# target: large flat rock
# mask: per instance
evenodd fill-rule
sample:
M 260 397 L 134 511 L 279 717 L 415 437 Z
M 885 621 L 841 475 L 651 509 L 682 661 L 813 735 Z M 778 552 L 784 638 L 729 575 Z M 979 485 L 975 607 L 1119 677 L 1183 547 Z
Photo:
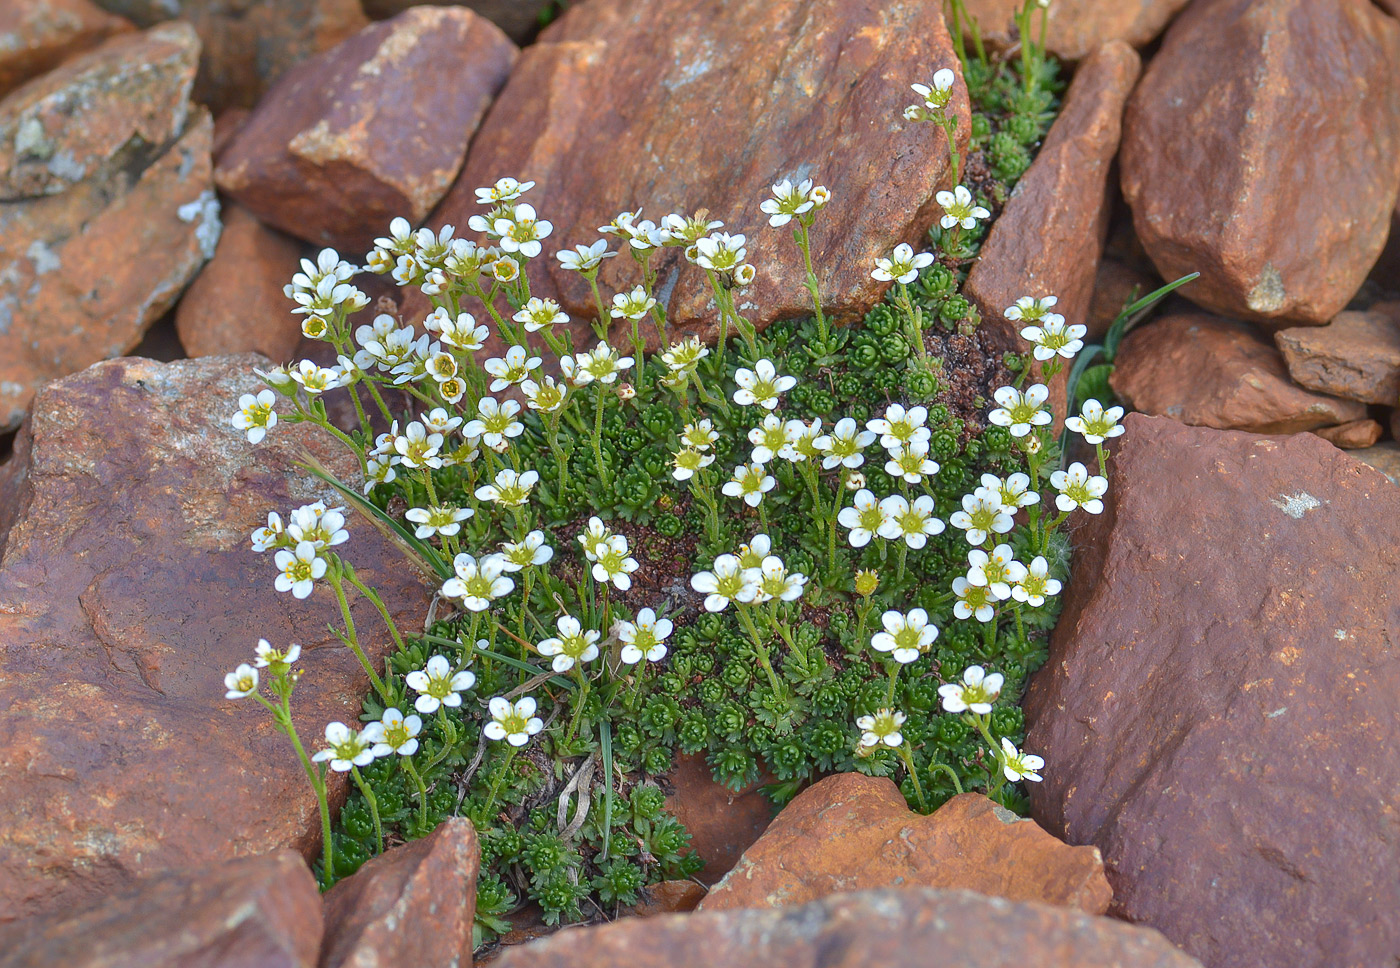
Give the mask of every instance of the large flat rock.
M 1030 786 L 1034 818 L 1071 843 L 1099 846 L 1114 890 L 1113 915 L 1157 929 L 1212 968 L 1319 968 L 1390 965 L 1400 950 L 1400 885 L 1393 868 L 1400 832 L 1395 796 L 1400 770 L 1387 739 L 1400 731 L 1400 670 L 1395 639 L 1400 623 L 1400 486 L 1312 434 L 1270 437 L 1189 427 L 1167 419 L 1129 415 L 1113 453 L 1105 511 L 1074 532 L 1075 564 L 1047 664 L 1034 678 L 1026 701 L 1027 747 L 1045 755 L 1044 782 Z
M 328 720 L 354 721 L 369 685 L 356 658 L 327 631 L 340 616 L 328 587 L 301 603 L 272 589 L 276 569 L 268 557 L 251 552 L 249 537 L 269 513 L 336 496 L 297 466 L 305 449 L 353 478 L 355 463 L 307 425 L 280 425 L 256 448 L 227 424 L 240 396 L 260 383 L 250 369 L 266 362 L 252 355 L 160 364 L 132 357 L 106 362 L 51 385 L 40 394 L 11 460 L 0 468 L 0 775 L 6 779 L 6 809 L 0 817 L 0 923 L 63 907 L 119 887 L 139 873 L 210 864 L 290 846 L 310 854 L 320 842 L 316 803 L 291 747 L 259 705 L 223 699 L 223 674 L 250 657 L 260 636 L 279 646 L 302 644 L 304 676 L 292 702 L 303 741 L 313 745 Z M 428 597 L 403 558 L 368 522 L 351 517 L 349 541 L 337 548 L 367 582 L 381 591 L 403 628 L 421 622 Z M 371 604 L 353 605 L 368 653 L 381 656 L 389 638 Z

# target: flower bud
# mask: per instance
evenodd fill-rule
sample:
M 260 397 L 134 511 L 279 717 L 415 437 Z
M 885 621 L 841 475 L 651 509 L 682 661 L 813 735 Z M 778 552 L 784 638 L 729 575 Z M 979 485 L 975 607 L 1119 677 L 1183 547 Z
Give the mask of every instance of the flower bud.
M 879 583 L 878 571 L 872 570 L 858 570 L 855 577 L 855 590 L 859 596 L 868 597 L 877 590 Z

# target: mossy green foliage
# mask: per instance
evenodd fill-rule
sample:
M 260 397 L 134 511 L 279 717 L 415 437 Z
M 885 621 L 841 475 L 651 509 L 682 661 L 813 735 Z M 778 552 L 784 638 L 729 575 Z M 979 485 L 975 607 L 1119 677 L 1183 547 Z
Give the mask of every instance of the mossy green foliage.
M 719 540 L 707 538 L 704 507 L 669 473 L 683 419 L 672 394 L 655 383 L 666 367 L 650 360 L 636 399 L 604 409 L 602 448 L 609 484 L 603 485 L 592 449 L 590 420 L 561 423 L 559 442 L 569 464 L 565 486 L 538 415 L 527 410 L 526 433 L 511 444 L 517 462 L 542 474 L 530 506 L 556 555 L 523 606 L 521 583 L 486 615 L 452 615 L 390 658 L 391 685 L 403 710 L 413 705 L 402 678 L 439 652 L 458 662 L 478 638 L 471 667 L 479 678 L 463 702 L 472 710 L 492 696 L 531 694 L 549 727 L 516 755 L 442 713 L 426 718 L 417 765 L 431 791 L 421 817 L 414 787 L 393 756 L 364 767 L 389 843 L 424 836 L 448 815 L 470 816 L 479 826 L 483 853 L 476 908 L 479 943 L 509 930 L 512 912 L 533 902 L 548 924 L 614 916 L 635 903 L 644 885 L 691 875 L 700 868 L 683 827 L 664 810 L 663 780 L 678 753 L 703 755 L 718 781 L 736 790 L 761 780 L 776 805 L 824 773 L 852 770 L 896 778 L 913 804 L 913 787 L 893 749 L 858 755 L 855 718 L 887 705 L 887 661 L 868 646 L 884 609 L 924 608 L 942 631 L 932 651 L 901 671 L 893 704 L 910 717 L 902 729 L 931 808 L 955 793 L 944 765 L 969 789 L 985 788 L 994 765 L 974 727 L 940 711 L 937 687 L 976 662 L 1007 677 L 990 729 L 1020 744 L 1024 718 L 1018 705 L 1027 677 L 1042 662 L 1058 599 L 1024 610 L 1021 631 L 1009 615 L 990 626 L 953 618 L 951 582 L 967 570 L 968 543 L 954 527 L 900 560 L 899 543 L 877 540 L 860 550 L 841 542 L 832 556 L 828 532 L 795 465 L 779 460 L 769 466 L 779 485 L 764 500 L 768 535 L 789 568 L 812 578 L 802 599 L 777 605 L 794 633 L 794 649 L 779 645 L 773 658 L 789 695 L 774 695 L 734 609 L 706 614 L 687 580 L 762 531 L 755 509 L 722 497 Z M 991 384 L 963 403 L 938 402 L 952 375 L 920 367 L 899 308 L 887 301 L 823 341 L 814 320 L 780 321 L 758 336 L 759 354 L 799 381 L 781 403 L 782 418 L 868 421 L 891 403 L 930 405 L 931 456 L 942 465 L 930 488 L 944 519 L 987 471 L 1004 476 L 1024 467 L 1005 429 L 982 427 Z M 615 673 L 618 688 L 589 693 L 577 738 L 565 749 L 561 725 L 573 718 L 579 687 L 526 647 L 553 632 L 552 618 L 563 610 L 582 615 L 594 604 L 579 601 L 583 564 L 574 538 L 593 514 L 627 537 L 641 565 L 633 589 L 611 600 L 615 620 L 650 606 L 676 622 L 668 656 L 636 682 L 638 666 Z M 1028 95 L 1013 65 L 985 71 L 974 61 L 967 72 L 977 107 L 967 174 L 981 201 L 998 211 L 1054 117 L 1054 64 Z M 909 286 L 935 353 L 941 333 L 976 340 L 977 314 L 958 290 L 986 229 L 978 227 Z M 368 802 L 354 789 L 334 834 L 339 878 L 370 857 L 376 842 Z M 756 408 L 731 407 L 732 419 L 707 406 L 717 432 L 715 470 L 746 461 Z M 505 540 L 499 516 L 480 514 L 463 527 L 461 547 L 488 549 Z M 427 498 L 412 475 L 374 492 L 380 506 L 422 506 Z M 450 467 L 434 474 L 440 501 L 466 500 L 467 483 Z M 752 365 L 751 352 L 736 338 L 725 352 L 723 388 L 732 394 L 735 368 Z M 882 494 L 892 490 L 877 443 L 862 469 Z M 879 587 L 867 600 L 854 593 L 855 573 L 878 571 Z M 1067 548 L 1057 535 L 1047 554 L 1057 578 L 1067 571 Z M 1024 795 L 1008 784 L 997 795 L 1010 809 L 1025 811 Z M 1035 556 L 1019 527 L 1012 546 L 1023 561 Z M 607 640 L 600 660 L 617 670 L 617 642 Z M 579 414 L 592 415 L 596 384 L 584 389 Z M 827 514 L 840 479 L 823 473 Z M 383 705 L 371 696 L 363 719 L 377 719 Z M 929 234 L 936 252 L 944 241 L 937 227 Z M 483 808 L 499 783 L 489 817 Z

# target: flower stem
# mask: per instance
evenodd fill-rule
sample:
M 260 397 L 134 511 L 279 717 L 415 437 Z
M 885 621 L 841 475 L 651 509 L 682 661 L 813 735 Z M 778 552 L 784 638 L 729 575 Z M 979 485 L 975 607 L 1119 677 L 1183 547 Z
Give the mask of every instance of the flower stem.
M 799 228 L 795 234 L 803 256 L 806 275 L 806 286 L 812 298 L 821 341 L 825 352 L 828 337 L 828 330 L 820 299 L 819 282 L 814 270 L 810 249 L 809 227 L 807 222 L 799 220 Z
M 335 595 L 345 623 L 347 633 L 344 640 L 352 650 L 366 671 L 377 694 L 386 706 L 392 703 L 385 684 L 374 669 L 358 642 L 353 619 L 345 594 L 338 568 L 327 569 L 327 577 Z
M 742 623 L 749 633 L 757 651 L 760 662 L 768 677 L 775 694 L 780 697 L 786 694 L 772 666 L 768 650 L 746 609 L 736 602 L 736 611 Z
M 377 799 L 372 790 L 366 782 L 357 767 L 352 766 L 351 772 L 355 782 L 369 805 L 377 840 L 378 852 L 383 854 L 384 846 L 382 828 L 377 805 Z
M 605 491 L 609 486 L 608 476 L 604 463 L 601 448 L 601 439 L 605 392 L 602 386 L 598 385 L 596 389 L 597 396 L 595 420 L 592 438 L 592 443 L 598 475 Z
M 490 809 L 494 804 L 499 788 L 507 773 L 517 751 L 516 747 L 512 746 L 508 749 L 506 759 L 497 773 L 489 792 L 486 804 L 482 811 L 481 817 L 484 823 L 490 819 Z
M 913 760 L 912 754 L 907 744 L 902 743 L 899 748 L 903 760 L 915 790 L 921 813 L 928 814 L 927 804 L 922 791 L 921 786 Z
M 402 757 L 400 761 L 408 774 L 415 784 L 418 794 L 420 826 L 426 829 L 427 823 L 427 805 L 426 801 L 427 793 L 426 784 L 412 763 L 411 757 Z
M 571 744 L 576 733 L 589 691 L 589 682 L 583 675 L 581 666 L 576 662 L 573 669 L 580 686 L 574 713 L 563 745 L 567 748 Z

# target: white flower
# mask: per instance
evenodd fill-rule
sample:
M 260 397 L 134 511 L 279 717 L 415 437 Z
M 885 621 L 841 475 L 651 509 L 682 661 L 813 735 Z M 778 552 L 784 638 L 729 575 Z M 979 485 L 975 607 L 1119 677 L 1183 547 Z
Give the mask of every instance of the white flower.
M 915 406 L 906 410 L 901 404 L 890 404 L 882 417 L 869 420 L 866 425 L 869 430 L 880 435 L 881 445 L 889 451 L 915 443 L 927 443 L 931 436 L 931 430 L 926 426 L 927 410 L 924 406 Z
M 772 362 L 767 359 L 760 359 L 752 370 L 741 367 L 736 371 L 735 380 L 738 387 L 733 396 L 734 402 L 746 406 L 756 404 L 770 410 L 776 407 L 779 395 L 796 385 L 797 379 L 791 376 L 778 375 Z
M 429 413 L 422 416 L 421 421 L 429 432 L 447 434 L 457 429 L 463 422 L 463 417 L 450 415 L 443 407 L 433 408 Z
M 945 530 L 945 522 L 933 516 L 935 500 L 929 495 L 919 496 L 911 502 L 901 495 L 894 495 L 881 500 L 881 512 L 886 519 L 879 532 L 881 536 L 889 540 L 903 539 L 909 548 L 917 550 L 925 546 L 929 536 L 936 536 Z
M 592 566 L 592 574 L 595 580 L 601 583 L 611 582 L 617 589 L 625 591 L 631 587 L 631 574 L 640 568 L 638 562 L 628 555 L 628 544 L 625 536 L 614 534 L 609 536 L 606 543 L 595 546 L 596 559 Z
M 1043 408 L 1049 394 L 1046 385 L 1034 384 L 1023 393 L 1012 386 L 999 387 L 994 393 L 994 399 L 1000 406 L 989 413 L 988 420 L 995 425 L 1009 428 L 1011 435 L 1018 438 L 1026 436 L 1033 428 L 1051 423 L 1052 415 Z
M 525 347 L 517 345 L 509 346 L 505 358 L 493 358 L 486 361 L 484 368 L 494 378 L 489 388 L 491 393 L 499 392 L 526 379 L 530 372 L 541 365 L 541 357 L 529 356 Z
M 909 664 L 929 650 L 939 634 L 939 629 L 928 622 L 928 615 L 924 609 L 916 608 L 907 613 L 891 610 L 884 612 L 881 620 L 885 630 L 872 636 L 871 645 L 877 652 L 890 653 L 897 663 Z
M 888 519 L 884 504 L 876 499 L 872 492 L 867 489 L 861 489 L 854 495 L 853 506 L 844 508 L 838 513 L 837 520 L 840 525 L 850 530 L 848 539 L 851 546 L 857 548 L 863 547 L 869 543 L 873 536 L 880 533 L 888 525 Z
M 1098 400 L 1092 398 L 1085 401 L 1080 415 L 1068 417 L 1064 423 L 1067 428 L 1082 435 L 1088 444 L 1098 444 L 1124 433 L 1126 429 L 1117 422 L 1123 418 L 1124 408 L 1116 406 L 1105 410 Z M 253 434 L 250 430 L 250 441 Z
M 1003 686 L 1004 678 L 1000 673 L 986 674 L 982 666 L 974 664 L 966 668 L 960 682 L 944 684 L 938 688 L 944 710 L 951 713 L 971 712 L 980 715 L 989 714 Z
M 951 229 L 959 225 L 964 229 L 973 229 L 979 221 L 990 217 L 989 209 L 975 204 L 969 189 L 959 184 L 953 191 L 938 191 L 935 196 L 937 203 L 944 208 L 945 214 L 939 222 L 944 229 Z
M 935 72 L 932 85 L 912 84 L 911 88 L 924 99 L 926 107 L 932 111 L 938 111 L 945 107 L 951 98 L 955 75 L 951 69 L 944 68 Z
M 765 464 L 773 460 L 794 439 L 791 433 L 792 424 L 796 423 L 800 427 L 800 422 L 791 421 L 785 422 L 770 412 L 759 426 L 751 429 L 748 434 L 748 438 L 753 447 L 751 457 L 752 463 Z
M 325 738 L 328 748 L 319 751 L 311 757 L 314 762 L 329 762 L 330 769 L 337 772 L 348 772 L 353 768 L 367 765 L 375 759 L 374 746 L 383 741 L 383 727 L 378 723 L 370 723 L 357 733 L 342 722 L 332 722 L 325 727 Z
M 515 400 L 498 401 L 490 396 L 478 400 L 478 417 L 468 422 L 463 429 L 463 435 L 470 438 L 479 437 L 485 445 L 498 450 L 507 443 L 508 439 L 520 436 L 524 431 L 524 425 L 518 418 L 522 408 Z
M 906 243 L 899 243 L 889 258 L 877 258 L 876 268 L 872 270 L 871 277 L 881 281 L 896 281 L 907 285 L 917 278 L 919 270 L 933 263 L 934 257 L 932 253 L 926 252 L 915 254 L 911 246 Z
M 536 297 L 531 297 L 522 308 L 513 315 L 513 320 L 524 324 L 525 331 L 530 333 L 549 328 L 557 324 L 566 324 L 569 320 L 568 315 L 563 312 L 558 302 L 553 299 Z
M 442 466 L 442 460 L 439 454 L 444 435 L 437 433 L 429 434 L 423 424 L 415 420 L 408 424 L 404 434 L 394 438 L 394 446 L 399 461 L 403 466 L 411 468 L 438 468 Z
M 539 733 L 544 727 L 543 721 L 534 715 L 537 707 L 534 699 L 526 695 L 513 703 L 503 695 L 490 699 L 488 706 L 492 719 L 486 725 L 483 731 L 487 738 L 496 741 L 505 739 L 514 747 L 524 746 L 531 736 Z
M 239 665 L 234 671 L 227 674 L 224 681 L 226 688 L 225 698 L 230 699 L 243 698 L 256 692 L 259 684 L 259 674 L 256 668 L 246 663 Z
M 701 469 L 707 467 L 715 461 L 714 455 L 705 453 L 686 446 L 673 454 L 673 468 L 672 475 L 675 480 L 680 481 L 688 480 Z
M 436 331 L 445 345 L 472 352 L 482 349 L 489 334 L 487 327 L 483 324 L 478 325 L 473 315 L 469 313 L 460 313 L 454 321 L 447 317 L 445 313 L 435 321 Z M 425 319 L 425 327 L 429 323 Z
M 887 709 L 880 709 L 874 714 L 857 717 L 856 725 L 863 732 L 859 743 L 863 747 L 869 748 L 881 744 L 893 748 L 900 746 L 903 738 L 900 730 L 907 718 L 903 712 Z
M 284 533 L 284 527 L 280 516 L 275 512 L 268 512 L 267 525 L 254 531 L 251 536 L 251 541 L 253 552 L 261 553 L 275 546 Z
M 1026 576 L 1026 566 L 1014 560 L 1014 552 L 1010 545 L 1004 543 L 996 546 L 990 554 L 980 549 L 971 550 L 968 555 L 969 567 L 967 579 L 971 585 L 987 588 L 994 600 L 1003 601 L 1011 597 L 1011 585 L 1020 581 Z
M 344 374 L 336 367 L 324 368 L 310 360 L 303 359 L 290 374 L 291 378 L 303 388 L 308 395 L 316 395 L 345 385 Z
M 381 757 L 396 753 L 401 756 L 411 756 L 418 750 L 422 721 L 418 715 L 412 714 L 405 717 L 399 709 L 391 707 L 384 710 L 379 721 L 383 737 L 373 748 L 372 752 L 375 757 Z
M 1035 607 L 1043 605 L 1047 597 L 1058 594 L 1062 587 L 1060 581 L 1048 577 L 1048 561 L 1042 556 L 1037 556 L 1031 562 L 1017 584 L 1012 589 L 1012 595 L 1016 601 Z
M 1039 299 L 1027 296 L 1020 297 L 1012 307 L 1008 307 L 1004 312 L 1005 318 L 1012 321 L 1023 321 L 1030 322 L 1041 320 L 1057 302 L 1057 296 L 1050 295 Z
M 1003 737 L 1001 741 L 1003 766 L 1004 775 L 1008 781 L 1028 780 L 1038 782 L 1042 779 L 1038 771 L 1044 767 L 1045 759 L 1036 755 L 1019 752 L 1013 743 L 1008 739 Z
M 760 208 L 763 213 L 769 215 L 769 226 L 780 227 L 789 223 L 794 216 L 800 216 L 815 208 L 815 203 L 811 198 L 813 183 L 811 179 L 806 179 L 794 186 L 791 180 L 786 179 L 772 186 L 773 198 L 761 203 Z
M 318 550 L 339 545 L 348 540 L 349 536 L 345 528 L 344 508 L 329 508 L 320 501 L 297 508 L 291 513 L 286 529 L 287 536 L 293 545 L 304 541 L 309 542 Z
M 754 463 L 737 465 L 731 479 L 722 486 L 722 493 L 727 496 L 741 498 L 751 507 L 757 507 L 762 500 L 764 495 L 776 486 L 776 479 L 765 471 L 763 464 Z
M 1005 512 L 999 497 L 989 496 L 980 490 L 972 494 L 963 495 L 962 509 L 953 513 L 948 520 L 950 524 L 965 531 L 966 540 L 973 546 L 984 544 L 990 534 L 1002 534 L 1010 531 L 1014 523 L 1011 515 Z
M 958 600 L 954 607 L 954 614 L 956 618 L 963 620 L 974 617 L 981 623 L 991 622 L 995 614 L 991 593 L 988 588 L 971 584 L 966 578 L 961 576 L 954 579 L 952 589 Z
M 662 221 L 673 243 L 687 243 L 692 244 L 716 229 L 722 228 L 724 223 L 717 220 L 709 220 L 706 214 L 702 213 L 689 217 L 677 213 L 673 213 L 664 217 Z
M 701 361 L 710 354 L 708 350 L 696 337 L 688 337 L 672 346 L 662 354 L 662 360 L 673 374 L 688 374 L 693 373 Z
M 1067 471 L 1056 471 L 1050 475 L 1050 483 L 1059 492 L 1056 499 L 1057 508 L 1063 513 L 1080 508 L 1091 514 L 1100 514 L 1103 509 L 1102 496 L 1106 493 L 1108 484 L 1107 479 L 1101 476 L 1091 476 L 1083 463 L 1076 462 L 1071 464 Z
M 890 450 L 890 458 L 885 465 L 885 471 L 892 477 L 899 478 L 910 484 L 918 484 L 926 477 L 936 474 L 940 470 L 940 465 L 928 457 L 928 443 L 915 443 L 904 447 L 897 446 Z
M 500 248 L 509 253 L 518 252 L 526 258 L 533 258 L 539 255 L 542 247 L 539 240 L 548 237 L 552 232 L 552 225 L 549 221 L 537 219 L 535 209 L 527 204 L 520 204 L 515 206 L 510 218 L 499 218 L 495 220 L 493 228 L 500 237 Z
M 553 550 L 545 541 L 545 536 L 542 530 L 532 530 L 521 541 L 512 543 L 507 542 L 502 545 L 502 566 L 505 572 L 518 572 L 527 567 L 543 565 L 553 558 Z
M 711 571 L 702 571 L 692 576 L 691 583 L 693 589 L 707 596 L 704 601 L 704 608 L 710 612 L 719 612 L 725 609 L 731 601 L 747 604 L 752 603 L 758 592 L 757 575 L 756 570 L 743 568 L 737 556 L 727 554 L 717 557 Z
M 572 251 L 564 250 L 556 253 L 556 257 L 564 269 L 579 272 L 589 272 L 597 268 L 603 259 L 615 257 L 617 253 L 607 251 L 607 240 L 600 239 L 588 246 L 576 245 Z
M 521 389 L 527 399 L 527 405 L 538 412 L 551 413 L 560 409 L 564 404 L 568 388 L 554 380 L 553 376 L 545 375 L 542 384 L 528 378 L 521 383 Z
M 439 505 L 426 508 L 412 508 L 405 512 L 405 518 L 416 525 L 415 537 L 419 539 L 427 539 L 437 535 L 445 537 L 455 535 L 461 531 L 461 523 L 475 514 L 474 510 L 450 505 Z
M 709 418 L 704 418 L 696 422 L 686 424 L 683 429 L 681 440 L 685 446 L 702 451 L 708 450 L 718 437 Z
M 664 227 L 659 227 L 649 220 L 644 220 L 633 224 L 629 243 L 631 248 L 640 251 L 645 251 L 662 247 L 670 241 L 670 235 Z
M 613 305 L 610 311 L 611 318 L 626 318 L 634 320 L 638 320 L 647 315 L 656 304 L 656 300 L 648 295 L 643 287 L 638 285 L 629 293 L 615 293 L 612 300 Z
M 635 665 L 644 658 L 651 662 L 660 661 L 667 653 L 665 641 L 673 632 L 673 623 L 668 619 L 657 619 L 654 610 L 648 607 L 639 610 L 633 621 L 622 621 L 618 623 L 617 632 L 619 638 L 624 644 L 620 653 L 620 659 L 624 664 Z
M 600 554 L 606 552 L 609 541 L 614 534 L 597 515 L 591 517 L 584 531 L 579 534 L 577 539 L 583 550 L 586 559 L 590 562 L 596 562 Z
M 1039 325 L 1027 326 L 1021 330 L 1021 336 L 1036 346 L 1033 352 L 1035 360 L 1048 361 L 1057 355 L 1065 359 L 1071 359 L 1084 347 L 1083 339 L 1088 329 L 1083 325 L 1066 325 L 1063 316 L 1051 313 L 1043 316 Z
M 718 272 L 729 272 L 738 268 L 745 260 L 747 252 L 745 247 L 746 237 L 741 234 L 716 233 L 705 238 L 698 239 L 695 244 L 696 254 L 696 264 L 703 268 Z
M 559 635 L 540 642 L 536 648 L 542 656 L 553 657 L 552 668 L 555 673 L 569 672 L 576 664 L 581 665 L 596 658 L 600 652 L 597 643 L 601 636 L 597 630 L 584 630 L 580 622 L 572 616 L 565 614 L 557 620 L 556 625 Z
M 580 383 L 597 381 L 604 384 L 614 383 L 621 372 L 632 367 L 634 363 L 633 357 L 619 358 L 617 351 L 605 342 L 600 342 L 592 351 L 578 354 L 576 363 L 581 377 L 587 375 Z
M 521 182 L 514 178 L 504 177 L 497 180 L 493 186 L 485 188 L 477 188 L 475 191 L 477 203 L 485 205 L 496 205 L 517 199 L 525 192 L 534 187 L 535 181 Z
M 823 453 L 823 468 L 828 470 L 840 466 L 852 469 L 859 467 L 864 462 L 863 449 L 876 439 L 876 434 L 872 431 L 859 429 L 855 419 L 846 416 L 837 422 L 830 433 L 817 438 L 812 444 Z
M 991 473 L 984 473 L 981 478 L 981 485 L 974 491 L 975 495 L 997 501 L 1007 514 L 1014 515 L 1020 508 L 1039 503 L 1040 497 L 1038 493 L 1029 489 L 1030 479 L 1028 475 L 1017 471 L 1004 480 Z
M 255 649 L 255 658 L 254 667 L 259 668 L 273 668 L 274 672 L 285 671 L 285 667 L 289 666 L 299 659 L 301 648 L 298 644 L 291 644 L 285 652 L 275 648 L 265 639 L 260 639 Z
M 820 418 L 814 418 L 809 425 L 798 419 L 789 420 L 785 428 L 788 441 L 778 453 L 779 457 L 793 463 L 800 463 L 809 460 L 815 461 L 821 454 L 815 443 L 821 436 L 822 422 Z
M 514 588 L 514 581 L 503 574 L 505 570 L 505 558 L 499 554 L 489 554 L 478 559 L 466 552 L 456 555 L 453 564 L 455 576 L 444 583 L 441 589 L 442 596 L 449 599 L 461 599 L 464 606 L 471 611 L 480 612 L 490 607 L 492 601 L 510 593 Z
M 273 408 L 276 398 L 272 390 L 264 389 L 255 394 L 242 394 L 239 399 L 240 410 L 231 419 L 232 425 L 237 429 L 246 432 L 249 443 L 258 444 L 265 436 L 267 431 L 276 426 L 278 416 Z
M 777 599 L 784 601 L 794 601 L 801 597 L 808 579 L 805 575 L 795 572 L 789 572 L 781 559 L 775 555 L 765 555 L 758 566 L 758 591 L 754 600 L 755 604 Z
M 275 589 L 280 592 L 291 591 L 295 598 L 302 599 L 308 598 L 314 588 L 314 581 L 323 577 L 327 568 L 327 562 L 319 557 L 315 545 L 307 540 L 296 544 L 295 551 L 284 549 L 277 550 L 274 560 L 280 572 L 275 581 Z
M 772 554 L 771 540 L 767 534 L 758 533 L 749 542 L 740 546 L 737 555 L 741 567 L 745 569 L 759 569 L 765 559 Z
M 445 656 L 435 654 L 427 662 L 424 669 L 409 672 L 405 677 L 406 685 L 420 694 L 415 702 L 415 709 L 422 714 L 433 714 L 441 706 L 454 708 L 460 706 L 462 701 L 459 693 L 472 688 L 476 681 L 475 674 L 468 670 L 454 671 Z

